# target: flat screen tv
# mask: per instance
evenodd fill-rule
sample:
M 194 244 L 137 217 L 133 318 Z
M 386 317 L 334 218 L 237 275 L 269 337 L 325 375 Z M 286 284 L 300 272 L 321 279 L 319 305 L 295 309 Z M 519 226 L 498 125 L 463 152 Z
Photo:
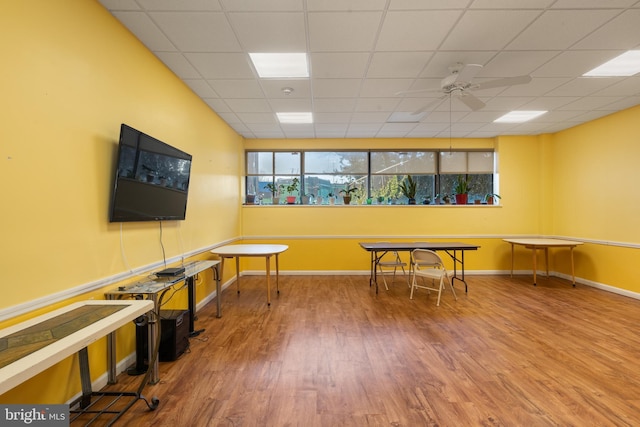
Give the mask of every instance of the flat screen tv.
M 110 222 L 185 220 L 192 156 L 123 123 L 121 129 L 109 218 Z

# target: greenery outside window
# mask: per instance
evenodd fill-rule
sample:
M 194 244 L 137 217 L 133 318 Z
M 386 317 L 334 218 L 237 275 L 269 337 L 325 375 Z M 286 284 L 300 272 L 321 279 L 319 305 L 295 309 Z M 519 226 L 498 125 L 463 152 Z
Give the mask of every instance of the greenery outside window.
M 497 193 L 495 186 L 496 168 L 494 151 L 421 151 L 417 150 L 401 151 L 382 150 L 358 151 L 317 151 L 298 152 L 278 151 L 246 151 L 246 195 L 256 195 L 258 204 L 285 203 L 285 196 L 295 196 L 297 203 L 329 204 L 329 195 L 335 196 L 338 203 L 342 201 L 341 189 L 356 188 L 351 194 L 353 203 L 394 204 L 407 204 L 408 200 L 400 190 L 400 185 L 409 175 L 417 184 L 416 200 L 418 204 L 442 203 L 446 196 L 452 200 L 458 178 L 466 179 L 470 186 L 468 203 L 481 202 L 487 194 Z M 287 191 L 296 177 L 299 182 L 294 191 Z M 275 195 L 270 189 L 276 189 Z

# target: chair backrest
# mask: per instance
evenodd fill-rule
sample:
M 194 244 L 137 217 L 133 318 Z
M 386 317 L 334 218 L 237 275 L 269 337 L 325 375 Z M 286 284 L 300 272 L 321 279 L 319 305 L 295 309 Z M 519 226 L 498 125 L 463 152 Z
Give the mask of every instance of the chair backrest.
M 412 263 L 414 264 L 415 268 L 426 267 L 444 268 L 443 262 L 439 255 L 435 252 L 430 250 L 422 249 L 416 249 L 412 251 Z

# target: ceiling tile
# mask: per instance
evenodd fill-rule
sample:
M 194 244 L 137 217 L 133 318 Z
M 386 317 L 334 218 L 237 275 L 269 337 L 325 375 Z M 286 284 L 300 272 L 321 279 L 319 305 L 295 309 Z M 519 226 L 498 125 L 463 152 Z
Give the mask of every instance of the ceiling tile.
M 271 108 L 267 100 L 263 99 L 227 99 L 226 102 L 229 106 L 233 112 L 240 113 L 263 113 L 272 112 Z
M 364 77 L 370 57 L 369 53 L 360 52 L 352 53 L 333 52 L 331 53 L 312 53 L 310 61 L 311 75 L 315 78 L 360 78 Z
M 383 10 L 385 6 L 386 0 L 307 0 L 307 9 L 310 11 L 342 11 Z
M 310 99 L 298 98 L 278 98 L 276 99 L 271 99 L 270 104 L 273 110 L 277 112 L 311 112 L 312 108 Z
M 470 0 L 445 0 L 447 1 L 439 0 L 391 0 L 389 10 L 418 10 L 423 9 L 428 10 L 451 9 L 463 9 L 469 4 Z
M 213 88 L 220 97 L 233 99 L 236 98 L 259 98 L 265 96 L 260 85 L 257 81 L 248 79 L 238 80 L 228 79 L 226 80 L 207 80 L 208 84 Z
M 559 54 L 534 71 L 531 76 L 538 77 L 565 77 L 580 76 L 611 58 L 611 53 L 607 51 L 567 51 Z
M 622 13 L 575 44 L 572 48 L 579 49 L 622 49 L 626 50 L 640 47 L 640 32 L 638 29 L 640 21 L 640 9 L 629 10 Z
M 184 82 L 199 96 L 203 98 L 217 98 L 219 97 L 211 87 L 205 80 L 197 79 L 183 79 Z
M 102 4 L 172 71 L 237 132 L 247 138 L 313 138 L 492 137 L 503 134 L 533 134 L 557 131 L 640 103 L 640 77 L 586 79 L 581 74 L 628 49 L 640 49 L 640 0 L 369 0 L 100 0 Z M 308 54 L 311 79 L 259 79 L 249 59 L 249 51 L 300 51 Z M 456 63 L 483 65 L 463 93 L 472 93 L 487 105 L 473 112 L 455 96 L 450 99 L 441 87 L 444 78 L 451 82 Z M 494 125 L 492 119 L 513 109 L 549 109 L 543 117 L 519 126 Z M 275 111 L 313 111 L 314 125 L 282 127 L 276 120 Z M 475 85 L 497 79 L 521 75 L 534 76 L 529 84 L 481 89 Z M 387 123 L 389 118 L 424 111 L 421 123 Z
M 171 39 L 178 49 L 187 52 L 240 52 L 241 48 L 224 14 L 213 12 L 153 12 L 149 14 L 164 34 Z
M 281 80 L 277 79 L 261 79 L 260 83 L 265 95 L 269 98 L 307 98 L 311 99 L 311 84 L 309 79 Z M 285 93 L 285 89 L 292 91 L 289 94 Z
M 314 106 L 314 112 L 333 113 L 350 113 L 354 111 L 357 100 L 357 98 L 354 97 L 350 98 L 317 98 L 313 100 Z
M 619 12 L 610 10 L 547 10 L 543 15 L 521 33 L 507 48 L 517 50 L 566 49 L 593 31 L 594 27 L 598 27 L 615 16 Z
M 637 3 L 637 0 L 608 0 L 603 2 L 602 0 L 557 0 L 552 6 L 552 8 L 565 9 L 583 9 L 606 8 L 614 8 L 629 7 Z
M 417 78 L 425 66 L 432 53 L 414 52 L 378 52 L 373 54 L 371 63 L 367 72 L 367 78 Z
M 112 14 L 121 22 L 151 51 L 175 51 L 177 50 L 173 43 L 162 32 L 146 13 L 140 12 L 135 12 L 117 11 Z
M 360 89 L 361 80 L 355 79 L 312 79 L 312 89 L 315 97 L 324 98 L 330 97 L 341 98 L 357 97 L 359 93 Z
M 229 19 L 243 49 L 252 53 L 277 53 L 306 52 L 307 42 L 304 17 L 303 13 L 233 13 L 229 15 Z
M 547 93 L 546 96 L 583 96 L 590 95 L 611 85 L 620 80 L 621 79 L 608 78 L 604 79 L 600 78 L 577 78 Z
M 196 79 L 201 77 L 197 71 L 187 60 L 181 53 L 173 52 L 159 52 L 155 55 L 176 74 L 180 79 Z
M 478 77 L 485 77 L 498 78 L 525 75 L 531 75 L 541 64 L 545 64 L 561 53 L 560 51 L 503 51 L 494 56 L 483 68 L 478 75 Z
M 255 76 L 250 64 L 247 56 L 242 53 L 184 53 L 187 59 L 201 75 L 204 79 L 223 79 L 254 78 Z
M 540 12 L 528 10 L 468 10 L 462 17 L 440 47 L 444 50 L 460 50 L 464 51 L 473 50 L 498 50 L 504 47 L 521 31 L 537 18 Z
M 226 11 L 243 11 L 252 12 L 259 11 L 263 12 L 276 11 L 300 11 L 303 7 L 303 0 L 267 0 L 269 1 L 261 0 L 220 0 L 220 1 Z
M 369 51 L 373 48 L 375 39 L 382 15 L 382 12 L 310 12 L 308 16 L 309 33 L 310 41 L 309 45 L 312 52 L 343 51 Z
M 377 51 L 408 51 L 413 50 L 424 51 L 437 49 L 444 38 L 461 15 L 461 11 L 443 11 L 437 14 L 426 11 L 417 11 L 389 11 L 385 18 L 376 47 Z
M 183 11 L 218 11 L 222 9 L 218 0 L 190 0 L 186 2 L 182 1 L 168 0 L 136 0 L 145 10 Z
M 520 0 L 516 1 L 510 0 L 474 0 L 469 8 L 476 9 L 544 9 L 551 5 L 556 0 Z

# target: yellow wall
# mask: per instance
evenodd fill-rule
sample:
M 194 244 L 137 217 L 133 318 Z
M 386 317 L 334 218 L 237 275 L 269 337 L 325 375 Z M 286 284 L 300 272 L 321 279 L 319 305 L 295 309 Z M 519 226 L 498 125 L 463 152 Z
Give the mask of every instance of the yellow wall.
M 468 270 L 503 271 L 510 269 L 510 249 L 502 237 L 546 235 L 585 239 L 589 242 L 576 250 L 576 272 L 579 278 L 640 293 L 634 267 L 639 263 L 640 229 L 635 226 L 639 211 L 640 190 L 636 187 L 640 106 L 556 134 L 533 136 L 506 136 L 493 139 L 255 140 L 245 141 L 224 123 L 175 76 L 95 1 L 61 0 L 2 2 L 0 50 L 7 59 L 0 68 L 0 118 L 0 180 L 2 187 L 0 265 L 3 271 L 1 309 L 6 312 L 18 306 L 18 316 L 2 323 L 1 327 L 79 299 L 104 298 L 104 290 L 117 286 L 116 276 L 131 282 L 138 277 L 127 277 L 129 270 L 155 265 L 163 261 L 158 223 L 126 223 L 108 224 L 107 213 L 120 122 L 126 123 L 194 155 L 187 221 L 163 223 L 163 241 L 167 259 L 186 254 L 195 259 L 209 258 L 208 247 L 244 236 L 248 242 L 268 241 L 289 244 L 291 249 L 280 257 L 282 271 L 360 271 L 368 269 L 369 255 L 356 244 L 364 240 L 454 240 L 479 244 L 482 248 L 466 257 Z M 244 149 L 279 149 L 448 148 L 495 148 L 498 154 L 501 206 L 347 206 L 325 207 L 287 206 L 241 206 Z M 76 358 L 70 358 L 0 397 L 2 403 L 61 403 L 79 391 Z M 103 339 L 89 348 L 94 379 L 105 372 L 105 343 Z M 131 325 L 118 333 L 118 360 L 133 351 Z M 202 275 L 196 292 L 200 301 L 214 290 L 210 272 Z M 553 256 L 551 269 L 566 274 L 570 271 L 568 257 L 561 251 Z M 531 269 L 530 254 L 521 249 L 516 255 L 516 269 Z M 263 270 L 261 260 L 245 260 L 242 269 Z M 176 296 L 171 304 L 185 306 L 184 292 Z M 33 312 L 24 314 L 24 308 L 35 301 Z M 223 280 L 229 279 L 235 272 L 229 267 Z M 62 384 L 42 389 L 41 384 Z
M 245 239 L 270 240 L 289 244 L 292 249 L 281 257 L 282 269 L 298 271 L 331 270 L 356 271 L 364 269 L 367 254 L 356 244 L 364 240 L 453 240 L 479 244 L 483 249 L 466 257 L 467 267 L 472 270 L 507 271 L 511 269 L 510 248 L 502 238 L 524 236 L 547 236 L 585 240 L 586 244 L 576 249 L 576 275 L 584 281 L 632 292 L 640 292 L 640 283 L 634 280 L 634 267 L 640 260 L 640 229 L 635 226 L 640 213 L 640 190 L 635 184 L 640 147 L 636 142 L 640 130 L 640 107 L 635 107 L 556 134 L 530 136 L 504 136 L 493 139 L 453 139 L 452 146 L 459 149 L 494 148 L 498 156 L 499 192 L 502 197 L 499 207 L 477 206 L 245 206 L 242 210 L 242 233 Z M 308 148 L 345 149 L 445 149 L 450 145 L 447 139 L 362 140 L 246 140 L 245 149 L 293 149 Z M 568 250 L 551 250 L 550 269 L 566 275 L 572 273 Z M 515 270 L 531 270 L 531 253 L 518 247 L 515 259 Z M 247 260 L 242 268 L 261 269 L 259 262 Z M 302 248 L 314 251 L 313 258 Z
M 108 223 L 108 209 L 120 126 L 123 122 L 194 155 L 186 221 L 163 222 L 163 241 L 167 260 L 187 254 L 195 258 L 211 258 L 206 248 L 240 236 L 239 207 L 243 140 L 96 1 L 76 0 L 3 1 L 0 17 L 0 50 L 5 58 L 0 69 L 0 118 L 0 180 L 2 188 L 0 215 L 0 265 L 3 272 L 0 309 L 10 313 L 15 307 L 20 315 L 0 324 L 6 326 L 79 299 L 104 299 L 104 291 L 118 285 L 109 283 L 116 276 L 132 282 L 140 277 L 125 278 L 130 270 L 163 263 L 159 223 L 125 223 L 121 225 Z M 0 397 L 2 403 L 62 403 L 80 390 L 76 357 L 68 359 Z M 105 373 L 106 339 L 89 346 L 93 379 Z M 118 361 L 133 351 L 133 326 L 127 326 L 118 332 Z M 202 273 L 197 292 L 200 301 L 215 289 L 210 272 Z M 171 303 L 186 305 L 186 292 L 181 292 Z M 34 312 L 22 314 L 33 303 Z M 41 384 L 57 384 L 61 386 L 43 388 Z

